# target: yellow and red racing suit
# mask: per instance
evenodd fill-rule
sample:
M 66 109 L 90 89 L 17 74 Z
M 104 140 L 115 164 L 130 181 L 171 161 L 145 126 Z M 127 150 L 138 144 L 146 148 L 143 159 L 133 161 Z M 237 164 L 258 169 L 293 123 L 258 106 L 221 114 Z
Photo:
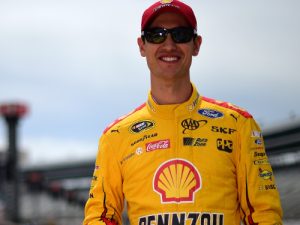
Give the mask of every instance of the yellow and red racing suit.
M 147 102 L 129 114 L 117 120 L 105 130 L 100 140 L 98 153 L 90 191 L 90 197 L 86 203 L 84 225 L 102 224 L 111 225 L 122 225 L 121 217 L 123 208 L 126 201 L 130 225 L 240 225 L 241 221 L 248 225 L 252 224 L 265 225 L 281 225 L 282 212 L 280 200 L 273 173 L 265 151 L 263 138 L 259 127 L 251 115 L 244 110 L 229 103 L 218 101 L 200 96 L 193 85 L 193 93 L 189 100 L 183 104 L 161 105 L 156 104 L 150 93 Z

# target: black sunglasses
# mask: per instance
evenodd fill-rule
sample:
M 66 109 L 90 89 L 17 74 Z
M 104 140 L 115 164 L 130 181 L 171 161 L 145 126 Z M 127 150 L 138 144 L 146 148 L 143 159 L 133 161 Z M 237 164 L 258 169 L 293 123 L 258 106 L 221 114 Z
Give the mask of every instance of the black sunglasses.
M 142 35 L 143 40 L 147 39 L 147 42 L 155 44 L 160 44 L 164 42 L 166 40 L 168 33 L 170 33 L 173 41 L 176 43 L 185 43 L 190 42 L 193 38 L 197 36 L 197 32 L 193 28 L 185 27 L 176 27 L 171 29 L 159 28 L 152 28 L 142 31 Z

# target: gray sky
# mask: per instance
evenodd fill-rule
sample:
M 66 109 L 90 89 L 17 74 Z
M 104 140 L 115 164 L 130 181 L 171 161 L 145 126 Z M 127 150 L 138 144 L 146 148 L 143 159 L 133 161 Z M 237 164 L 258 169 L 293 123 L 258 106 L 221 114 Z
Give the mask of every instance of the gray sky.
M 71 0 L 25 0 L 21 1 L 4 0 L 0 2 L 0 103 L 15 101 L 27 103 L 31 111 L 20 124 L 20 149 L 26 153 L 31 164 L 69 160 L 91 159 L 95 157 L 99 138 L 103 130 L 111 121 L 135 108 L 145 101 L 149 87 L 149 72 L 144 58 L 139 55 L 136 39 L 140 33 L 140 22 L 142 13 L 153 1 L 148 0 L 138 1 L 121 1 Z M 300 0 L 232 1 L 186 0 L 193 8 L 198 20 L 198 32 L 202 35 L 203 39 L 200 55 L 194 58 L 191 73 L 192 80 L 197 86 L 200 93 L 205 96 L 231 102 L 248 110 L 257 120 L 264 129 L 283 123 L 293 115 L 300 118 L 299 87 L 300 29 Z M 0 120 L 0 149 L 6 148 L 6 131 L 4 121 Z

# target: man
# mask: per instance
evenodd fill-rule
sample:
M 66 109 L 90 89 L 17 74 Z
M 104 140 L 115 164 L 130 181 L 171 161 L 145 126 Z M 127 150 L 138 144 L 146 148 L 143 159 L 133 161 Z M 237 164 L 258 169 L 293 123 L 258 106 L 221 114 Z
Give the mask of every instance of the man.
M 141 26 L 142 34 L 138 41 L 140 53 L 146 59 L 150 71 L 151 87 L 147 102 L 106 128 L 100 140 L 98 154 L 89 199 L 86 204 L 84 224 L 104 224 L 109 225 L 122 224 L 121 215 L 126 201 L 130 225 L 239 225 L 243 220 L 244 224 L 281 225 L 282 214 L 279 197 L 272 170 L 267 158 L 260 129 L 249 113 L 229 103 L 217 101 L 199 95 L 195 86 L 190 82 L 190 68 L 193 55 L 197 57 L 202 39 L 197 33 L 197 23 L 193 10 L 182 2 L 175 0 L 156 2 L 144 12 Z

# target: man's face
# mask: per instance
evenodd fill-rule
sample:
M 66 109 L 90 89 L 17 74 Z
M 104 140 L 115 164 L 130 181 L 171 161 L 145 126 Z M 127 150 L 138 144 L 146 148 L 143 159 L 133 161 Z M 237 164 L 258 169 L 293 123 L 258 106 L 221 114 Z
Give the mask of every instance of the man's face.
M 199 50 L 201 43 L 201 38 L 200 36 L 194 39 L 187 43 L 175 43 L 172 39 L 170 34 L 168 34 L 167 39 L 163 43 L 157 44 L 150 43 L 145 40 L 144 43 L 141 38 L 138 38 L 138 42 L 140 50 L 141 55 L 146 58 L 147 62 L 152 78 L 171 80 L 185 77 L 189 77 L 189 71 L 191 64 L 192 60 L 192 56 L 198 55 Z M 169 29 L 177 27 L 189 27 L 185 19 L 180 14 L 166 12 L 161 14 L 154 19 L 149 28 L 164 28 Z

